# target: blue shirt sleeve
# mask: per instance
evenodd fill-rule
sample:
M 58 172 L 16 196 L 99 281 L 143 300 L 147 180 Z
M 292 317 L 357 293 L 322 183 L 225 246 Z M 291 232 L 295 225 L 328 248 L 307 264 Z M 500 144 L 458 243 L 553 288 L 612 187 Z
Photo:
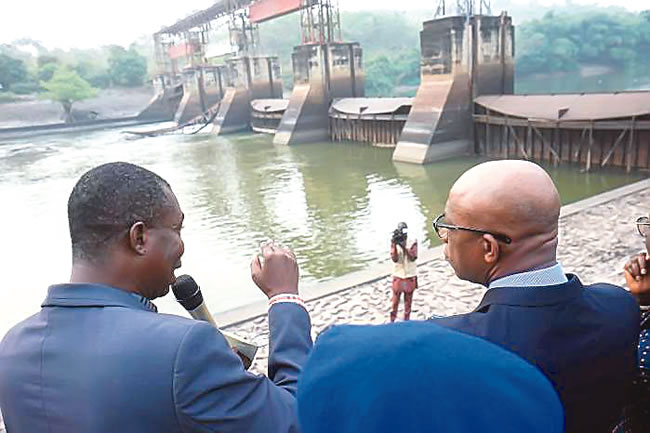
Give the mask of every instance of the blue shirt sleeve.
M 190 328 L 180 343 L 174 368 L 173 389 L 177 418 L 183 432 L 251 432 L 277 433 L 298 432 L 296 401 L 295 396 L 298 376 L 311 347 L 309 316 L 302 307 L 292 304 L 279 304 L 272 307 L 269 313 L 270 333 L 269 377 L 254 375 L 244 370 L 241 360 L 235 355 L 218 329 L 204 322 L 198 322 Z

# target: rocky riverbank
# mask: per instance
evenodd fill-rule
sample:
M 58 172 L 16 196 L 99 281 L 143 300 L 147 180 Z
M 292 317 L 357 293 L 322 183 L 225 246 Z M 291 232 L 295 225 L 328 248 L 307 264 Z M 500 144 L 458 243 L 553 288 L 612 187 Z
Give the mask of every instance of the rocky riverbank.
M 143 87 L 139 88 L 117 88 L 101 90 L 96 97 L 75 103 L 72 109 L 97 113 L 97 119 L 107 119 L 134 116 L 144 109 L 154 95 L 154 90 L 150 87 Z M 56 124 L 62 121 L 62 109 L 60 103 L 32 96 L 16 102 L 0 104 L 0 129 L 52 124 Z
M 560 227 L 558 259 L 566 272 L 575 273 L 587 284 L 604 281 L 620 285 L 624 283 L 622 268 L 628 257 L 642 250 L 644 244 L 636 231 L 634 221 L 638 216 L 647 215 L 650 210 L 650 183 L 646 180 L 632 187 L 626 187 L 604 194 L 602 198 L 593 197 L 582 202 L 564 207 Z M 307 302 L 307 306 L 311 316 L 314 336 L 331 324 L 380 324 L 389 322 L 390 301 L 391 293 L 389 275 L 375 281 L 355 286 L 348 289 Z M 481 301 L 485 288 L 459 280 L 437 250 L 437 257 L 418 265 L 419 288 L 414 297 L 412 319 L 425 319 L 431 315 L 451 315 L 470 311 Z M 256 373 L 266 373 L 268 334 L 267 317 L 263 316 L 225 328 L 229 331 L 262 345 L 252 369 Z

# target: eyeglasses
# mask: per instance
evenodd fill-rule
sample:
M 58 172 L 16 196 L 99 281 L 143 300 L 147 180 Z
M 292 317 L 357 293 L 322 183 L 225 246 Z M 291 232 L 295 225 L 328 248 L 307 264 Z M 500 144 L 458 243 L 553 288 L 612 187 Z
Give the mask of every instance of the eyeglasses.
M 647 238 L 650 233 L 650 218 L 646 217 L 647 216 L 643 216 L 638 218 L 637 217 L 636 224 L 638 232 L 642 237 Z
M 432 224 L 434 229 L 436 233 L 440 239 L 445 240 L 448 238 L 448 230 L 463 230 L 483 234 L 488 234 L 492 235 L 495 239 L 499 240 L 509 245 L 512 241 L 508 236 L 502 234 L 498 234 L 483 230 L 480 229 L 458 226 L 442 222 L 442 220 L 445 216 L 444 212 L 434 220 Z

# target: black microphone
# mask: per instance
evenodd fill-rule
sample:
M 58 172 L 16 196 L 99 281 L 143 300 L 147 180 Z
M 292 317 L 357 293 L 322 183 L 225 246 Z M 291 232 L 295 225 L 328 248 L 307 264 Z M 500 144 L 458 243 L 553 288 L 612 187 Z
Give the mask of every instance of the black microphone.
M 217 326 L 213 317 L 206 306 L 199 286 L 191 276 L 187 275 L 180 275 L 172 286 L 172 290 L 177 300 L 189 313 L 194 319 L 205 321 Z
M 205 304 L 200 288 L 194 279 L 188 275 L 180 275 L 171 288 L 177 300 L 189 313 L 194 319 L 207 322 L 217 327 L 215 320 Z M 220 331 L 227 341 L 229 345 L 241 359 L 246 370 L 250 367 L 258 349 L 256 345 L 243 340 L 228 333 Z

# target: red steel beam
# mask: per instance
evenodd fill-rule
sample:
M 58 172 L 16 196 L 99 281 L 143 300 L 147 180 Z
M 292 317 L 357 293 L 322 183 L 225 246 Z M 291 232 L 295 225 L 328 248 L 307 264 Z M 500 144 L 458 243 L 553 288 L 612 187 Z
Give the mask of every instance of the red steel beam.
M 250 21 L 254 23 L 259 23 L 291 13 L 301 9 L 303 0 L 259 0 L 250 5 Z

